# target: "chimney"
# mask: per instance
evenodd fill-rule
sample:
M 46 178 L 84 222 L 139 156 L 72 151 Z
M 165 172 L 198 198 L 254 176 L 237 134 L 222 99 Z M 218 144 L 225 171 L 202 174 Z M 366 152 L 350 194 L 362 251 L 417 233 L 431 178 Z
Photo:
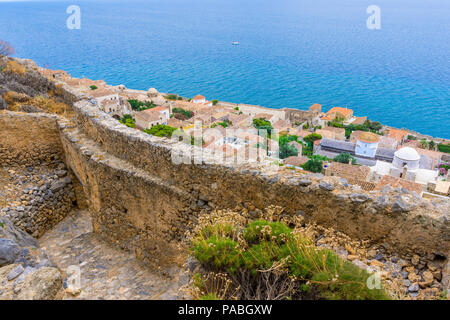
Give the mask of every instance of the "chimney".
M 403 168 L 402 175 L 401 177 L 404 179 L 406 179 L 407 171 L 408 171 L 408 167 L 406 164 Z

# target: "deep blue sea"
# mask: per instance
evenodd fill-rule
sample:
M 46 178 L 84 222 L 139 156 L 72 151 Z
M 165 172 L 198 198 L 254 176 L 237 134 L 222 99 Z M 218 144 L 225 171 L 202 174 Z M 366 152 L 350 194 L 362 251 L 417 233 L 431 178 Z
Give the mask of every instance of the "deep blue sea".
M 314 103 L 321 103 L 325 111 L 334 106 L 344 106 L 354 109 L 356 115 L 367 115 L 370 119 L 398 127 L 404 127 L 435 136 L 450 138 L 450 0 L 182 0 L 116 1 L 112 0 L 0 2 L 0 38 L 9 41 L 17 50 L 16 56 L 31 58 L 42 66 L 66 70 L 74 76 L 105 80 L 114 85 L 123 84 L 130 88 L 143 89 L 154 87 L 163 92 L 172 92 L 189 97 L 200 93 L 211 99 L 254 104 L 275 108 L 286 107 L 305 109 Z M 66 26 L 66 8 L 73 3 L 81 8 L 81 30 L 69 30 Z M 381 30 L 370 30 L 366 28 L 367 7 L 374 4 L 381 8 Z M 240 41 L 239 47 L 231 45 L 232 41 Z

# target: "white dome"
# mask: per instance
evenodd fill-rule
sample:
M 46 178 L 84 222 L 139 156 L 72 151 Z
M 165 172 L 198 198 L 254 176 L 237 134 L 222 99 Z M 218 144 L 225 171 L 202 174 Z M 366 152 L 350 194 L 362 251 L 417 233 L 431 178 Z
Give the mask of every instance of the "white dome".
M 400 149 L 394 153 L 395 157 L 396 157 L 403 160 L 410 161 L 415 161 L 420 160 L 420 156 L 417 151 L 413 148 L 409 147 L 405 147 Z

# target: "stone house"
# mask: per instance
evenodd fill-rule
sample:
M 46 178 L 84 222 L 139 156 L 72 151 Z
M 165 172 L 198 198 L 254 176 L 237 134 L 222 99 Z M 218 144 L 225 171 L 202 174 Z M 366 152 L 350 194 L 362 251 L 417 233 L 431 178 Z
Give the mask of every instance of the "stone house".
M 169 108 L 163 107 L 157 107 L 141 111 L 136 113 L 135 117 L 136 121 L 136 127 L 142 130 L 150 128 L 156 125 L 167 125 L 169 118 Z

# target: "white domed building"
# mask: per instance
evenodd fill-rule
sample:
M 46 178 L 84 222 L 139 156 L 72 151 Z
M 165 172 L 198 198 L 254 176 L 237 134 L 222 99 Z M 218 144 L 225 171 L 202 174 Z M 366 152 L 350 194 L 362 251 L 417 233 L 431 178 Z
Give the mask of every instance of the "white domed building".
M 435 182 L 438 176 L 438 172 L 435 170 L 430 170 L 421 168 L 421 157 L 415 149 L 410 147 L 403 147 L 395 152 L 393 162 L 389 163 L 384 161 L 377 161 L 375 166 L 371 167 L 372 176 L 375 181 L 379 181 L 383 176 L 388 175 L 395 177 L 404 179 L 425 185 L 426 185 L 430 182 Z
M 359 156 L 366 157 L 374 158 L 376 154 L 378 147 L 379 142 L 381 137 L 376 134 L 369 132 L 363 132 L 358 138 L 356 142 L 355 150 L 355 154 Z
M 419 154 L 414 148 L 409 147 L 405 147 L 398 150 L 394 153 L 393 165 L 399 169 L 403 169 L 406 165 L 408 169 L 408 171 L 419 169 L 420 165 L 420 160 L 421 158 Z

